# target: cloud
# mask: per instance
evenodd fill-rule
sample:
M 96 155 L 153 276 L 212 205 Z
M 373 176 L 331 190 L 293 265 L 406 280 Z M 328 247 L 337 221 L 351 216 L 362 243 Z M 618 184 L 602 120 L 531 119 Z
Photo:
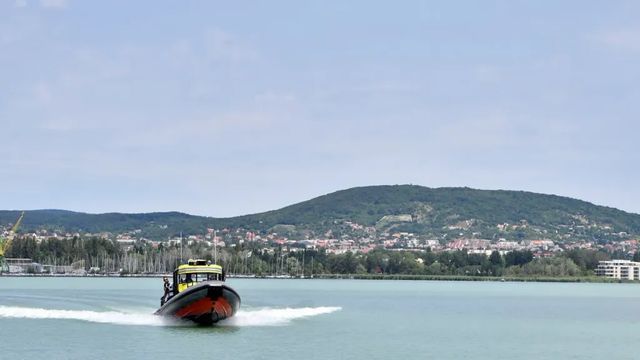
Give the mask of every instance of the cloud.
M 640 51 L 640 29 L 619 29 L 601 33 L 596 36 L 596 40 L 600 43 L 610 47 L 617 48 L 622 50 L 633 51 Z
M 20 8 L 28 6 L 27 5 L 27 1 L 25 0 L 16 0 L 14 3 L 14 7 L 16 8 Z
M 39 104 L 45 105 L 49 105 L 52 101 L 52 96 L 50 88 L 47 83 L 41 82 L 39 82 L 35 87 L 33 92 L 34 98 Z
M 40 5 L 44 8 L 51 8 L 60 9 L 68 7 L 68 1 L 66 0 L 40 0 Z
M 257 54 L 252 49 L 243 44 L 236 38 L 232 35 L 219 29 L 212 29 L 206 32 L 203 45 L 206 56 L 212 60 L 232 60 L 236 61 L 251 60 L 256 60 Z

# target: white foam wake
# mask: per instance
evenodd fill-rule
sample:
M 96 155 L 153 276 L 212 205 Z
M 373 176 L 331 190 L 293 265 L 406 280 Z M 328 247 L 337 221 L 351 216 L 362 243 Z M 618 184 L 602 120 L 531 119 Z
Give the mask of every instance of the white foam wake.
M 114 311 L 107 311 L 103 312 L 83 310 L 65 310 L 4 306 L 0 306 L 0 318 L 48 319 L 56 319 L 75 320 L 91 322 L 124 325 L 157 326 L 162 326 L 182 324 L 166 318 L 146 313 L 129 313 Z M 219 323 L 224 326 L 274 326 L 285 325 L 296 319 L 331 313 L 342 309 L 338 307 L 307 307 L 305 308 L 286 308 L 278 309 L 268 308 L 252 310 L 241 310 L 234 317 Z
M 241 310 L 233 317 L 222 322 L 221 325 L 236 326 L 274 326 L 285 325 L 289 323 L 293 320 L 327 314 L 340 310 L 340 307 L 306 307 L 304 308 L 285 308 L 279 309 L 267 308 L 252 310 Z
M 102 312 L 82 310 L 62 310 L 4 306 L 0 306 L 0 318 L 14 318 L 37 319 L 59 319 L 78 320 L 99 323 L 103 323 L 127 325 L 161 326 L 171 324 L 166 319 L 152 314 L 136 313 L 127 313 L 112 311 Z

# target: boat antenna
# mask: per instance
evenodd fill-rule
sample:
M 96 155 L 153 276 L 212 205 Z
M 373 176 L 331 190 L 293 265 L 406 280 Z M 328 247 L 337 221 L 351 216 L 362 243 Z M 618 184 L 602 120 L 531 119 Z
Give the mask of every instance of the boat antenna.
M 180 235 L 180 261 L 182 264 L 183 260 L 183 244 L 182 246 L 183 240 L 183 234 L 181 230 Z
M 214 238 L 214 264 L 217 264 L 217 240 L 216 231 L 214 228 L 214 234 L 213 232 Z

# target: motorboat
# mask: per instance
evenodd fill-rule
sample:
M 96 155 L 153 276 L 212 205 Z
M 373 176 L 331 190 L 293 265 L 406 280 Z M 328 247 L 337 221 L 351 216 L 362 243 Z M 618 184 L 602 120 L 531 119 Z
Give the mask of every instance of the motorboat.
M 219 321 L 232 317 L 237 311 L 240 306 L 241 300 L 237 292 L 225 283 L 225 272 L 221 266 L 201 259 L 191 259 L 185 264 L 179 265 L 173 273 L 173 282 L 170 286 L 168 296 L 163 296 L 160 307 L 154 314 L 191 321 L 203 325 L 211 325 Z

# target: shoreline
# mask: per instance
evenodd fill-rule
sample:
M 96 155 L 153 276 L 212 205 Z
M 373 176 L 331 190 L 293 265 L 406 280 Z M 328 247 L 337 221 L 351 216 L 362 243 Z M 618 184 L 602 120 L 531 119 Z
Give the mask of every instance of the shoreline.
M 291 280 L 378 280 L 386 281 L 391 280 L 418 281 L 456 281 L 479 282 L 545 282 L 568 283 L 613 283 L 640 284 L 639 281 L 598 277 L 592 276 L 570 277 L 501 277 L 487 276 L 483 277 L 448 275 L 414 275 L 404 274 L 390 275 L 362 274 L 324 274 L 311 277 L 277 276 L 271 275 L 267 276 L 247 275 L 228 275 L 227 278 L 232 279 L 262 279 Z M 124 275 L 116 274 L 10 274 L 0 274 L 0 277 L 27 278 L 113 278 L 161 278 L 165 276 L 171 277 L 172 273 L 166 274 L 158 273 L 160 274 L 128 274 Z

